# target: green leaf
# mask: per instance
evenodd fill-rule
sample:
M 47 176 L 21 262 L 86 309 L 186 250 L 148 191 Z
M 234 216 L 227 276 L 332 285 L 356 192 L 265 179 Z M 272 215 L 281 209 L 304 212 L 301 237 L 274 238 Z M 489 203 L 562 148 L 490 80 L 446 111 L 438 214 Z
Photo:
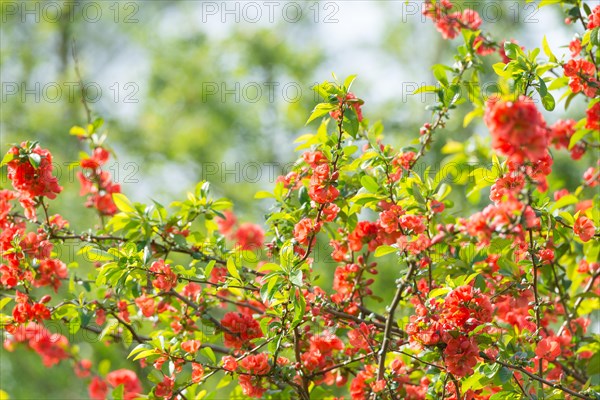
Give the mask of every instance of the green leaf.
M 542 46 L 544 53 L 548 56 L 550 61 L 552 62 L 556 62 L 556 57 L 552 52 L 549 46 L 546 36 L 544 35 L 542 42 Z
M 242 280 L 237 267 L 234 262 L 233 257 L 232 257 L 227 260 L 227 262 L 226 266 L 230 275 L 240 281 L 242 281 Z
M 132 356 L 145 350 L 148 350 L 152 348 L 148 345 L 144 343 L 141 343 L 132 349 L 127 357 L 128 359 L 132 357 Z
M 492 67 L 496 73 L 498 75 L 502 77 L 508 77 L 512 76 L 512 69 L 508 67 L 510 66 L 507 64 L 505 64 L 501 62 L 494 64 Z
M 424 85 L 417 89 L 412 93 L 413 95 L 415 94 L 433 92 L 435 92 L 439 89 L 435 86 L 428 85 Z
M 467 127 L 472 121 L 475 117 L 483 116 L 484 112 L 482 108 L 477 108 L 465 115 L 463 122 L 463 127 Z
M 577 197 L 571 194 L 569 194 L 562 197 L 551 206 L 549 210 L 551 212 L 555 210 L 563 208 L 569 205 L 577 203 L 579 200 Z
M 514 392 L 502 391 L 494 394 L 488 399 L 491 400 L 521 400 L 522 398 L 521 394 Z
M 447 86 L 448 84 L 448 80 L 446 72 L 447 67 L 441 64 L 437 64 L 432 67 L 432 70 L 435 77 L 443 86 Z
M 290 274 L 289 279 L 292 284 L 298 287 L 302 287 L 303 283 L 303 274 L 302 270 L 297 270 Z
M 590 42 L 591 44 L 596 46 L 600 46 L 600 27 L 597 27 L 593 29 L 590 34 Z
M 513 372 L 509 369 L 507 367 L 503 367 L 498 371 L 497 375 L 500 380 L 502 383 L 506 383 L 508 381 L 512 378 Z
M 201 349 L 201 353 L 202 353 L 214 364 L 216 364 L 216 357 L 214 351 L 209 347 L 205 347 Z
M 359 129 L 359 125 L 358 118 L 356 112 L 353 108 L 349 108 L 351 109 L 346 110 L 344 114 L 343 124 L 343 128 L 351 137 L 355 138 L 357 134 Z
M 337 108 L 338 106 L 334 104 L 326 103 L 320 103 L 315 106 L 315 107 L 306 123 L 306 125 L 307 125 L 314 120 L 329 113 L 331 111 Z
M 543 79 L 539 75 L 538 77 L 539 87 L 538 91 L 542 97 L 546 96 L 548 94 L 548 90 L 546 85 Z
M 590 132 L 589 130 L 581 129 L 576 131 L 570 139 L 568 148 L 569 150 L 571 149 Z
M 136 211 L 131 202 L 126 196 L 121 193 L 113 193 L 112 196 L 113 200 L 115 204 L 119 210 L 125 213 L 135 213 Z
M 275 263 L 266 263 L 261 266 L 258 269 L 259 272 L 265 271 L 269 270 L 268 271 L 274 272 L 277 271 L 281 271 L 282 269 L 280 265 Z
M 39 154 L 35 153 L 31 153 L 28 157 L 30 163 L 33 167 L 37 169 L 40 166 L 41 162 L 41 157 Z
M 7 153 L 3 158 L 1 164 L 0 162 L 0 167 L 3 166 L 16 158 L 17 158 L 17 156 L 11 153 Z
M 504 48 L 506 56 L 511 59 L 516 59 L 518 55 L 523 55 L 522 50 L 517 44 L 508 41 L 504 43 Z
M 543 97 L 542 98 L 542 103 L 545 109 L 549 111 L 553 111 L 555 107 L 555 100 L 553 96 L 549 93 L 548 93 Z
M 292 323 L 292 327 L 296 327 L 302 320 L 305 314 L 306 305 L 306 301 L 304 297 L 301 292 L 302 291 L 297 290 L 293 300 L 294 310 L 294 317 Z
M 384 256 L 399 251 L 399 249 L 395 247 L 387 245 L 384 245 L 380 246 L 376 249 L 374 254 L 376 258 Z
M 7 297 L 0 299 L 0 310 L 2 310 L 12 299 L 13 298 Z
M 210 278 L 212 270 L 216 263 L 216 261 L 214 260 L 210 260 L 204 269 L 204 275 L 207 279 Z
M 149 349 L 139 352 L 133 359 L 133 361 L 135 361 L 139 359 L 146 358 L 148 357 L 157 355 L 158 353 L 156 349 Z
M 115 388 L 112 392 L 112 396 L 113 400 L 123 400 L 124 394 L 124 384 L 121 384 Z
M 357 75 L 354 74 L 347 77 L 344 82 L 344 88 L 345 88 L 347 92 L 349 92 L 352 85 L 357 76 Z
M 88 136 L 88 132 L 82 127 L 78 126 L 74 126 L 70 129 L 69 134 L 72 135 L 80 137 L 86 137 Z
M 256 193 L 254 198 L 256 199 L 275 198 L 275 196 L 271 193 L 267 191 L 260 191 Z
M 431 290 L 428 296 L 430 299 L 433 298 L 442 296 L 452 291 L 452 289 L 447 287 L 441 287 L 443 288 L 438 288 Z
M 370 176 L 366 175 L 364 175 L 361 179 L 361 185 L 370 192 L 373 193 L 377 193 L 379 186 L 375 180 L 375 179 Z

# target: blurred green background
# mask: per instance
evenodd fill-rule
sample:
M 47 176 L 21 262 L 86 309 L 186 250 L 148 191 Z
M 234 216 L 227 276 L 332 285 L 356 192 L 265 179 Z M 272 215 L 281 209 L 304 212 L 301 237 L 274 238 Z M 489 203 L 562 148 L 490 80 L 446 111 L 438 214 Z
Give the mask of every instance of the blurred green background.
M 74 40 L 92 114 L 103 117 L 116 158 L 107 166 L 129 198 L 147 203 L 151 198 L 166 203 L 184 196 L 199 180 L 208 179 L 218 194 L 232 199 L 240 219 L 262 221 L 269 202 L 252 200 L 256 191 L 269 189 L 278 174 L 285 171 L 295 159 L 293 139 L 315 128 L 303 125 L 316 100 L 309 87 L 336 74 L 340 77 L 358 73 L 353 91 L 365 101 L 364 115 L 372 121 L 382 120 L 386 128 L 386 141 L 400 147 L 413 144 L 420 126 L 431 117 L 425 106 L 434 102 L 432 96 L 410 95 L 420 85 L 435 83 L 429 67 L 436 63 L 450 64 L 459 41 L 443 41 L 431 22 L 421 16 L 421 1 L 366 1 L 221 2 L 199 1 L 0 1 L 0 67 L 2 90 L 0 125 L 0 148 L 4 154 L 11 143 L 33 138 L 52 151 L 64 191 L 51 208 L 65 216 L 78 231 L 97 224 L 95 213 L 83 207 L 78 183 L 66 165 L 77 160 L 81 145 L 68 132 L 71 126 L 85 124 L 72 54 Z M 539 46 L 545 34 L 555 54 L 565 54 L 569 50 L 558 46 L 568 43 L 577 29 L 560 23 L 564 18 L 557 7 L 536 8 L 535 4 L 509 0 L 470 1 L 465 2 L 479 10 L 484 21 L 482 28 L 499 40 L 515 38 L 528 49 Z M 0 388 L 16 399 L 76 399 L 88 397 L 84 381 L 75 379 L 70 366 L 64 364 L 49 370 L 42 366 L 37 355 L 20 350 L 10 354 L 3 350 L 0 356 Z M 487 130 L 480 120 L 463 129 L 463 117 L 471 108 L 467 104 L 458 109 L 447 128 L 441 131 L 426 162 L 439 167 L 447 156 L 438 151 L 450 140 L 467 143 L 473 162 L 477 162 L 478 147 L 487 147 Z M 589 154 L 573 168 L 565 152 L 556 157 L 551 190 L 562 187 L 573 188 L 579 184 L 583 167 L 590 164 Z M 123 348 L 95 345 L 94 361 L 110 360 L 112 369 L 128 366 Z M 464 214 L 488 202 L 485 192 L 479 201 L 466 202 L 464 190 L 458 189 L 451 196 L 457 214 Z M 581 104 L 573 103 L 567 113 L 561 103 L 547 121 L 569 117 L 580 119 L 585 114 Z M 92 356 L 91 345 L 79 337 L 83 355 Z M 385 299 L 392 296 L 381 283 L 374 290 Z M 499 56 L 492 54 L 486 64 L 500 62 Z M 324 273 L 324 279 L 331 279 L 333 266 Z M 3 173 L 1 187 L 9 185 Z M 490 74 L 481 81 L 495 81 Z

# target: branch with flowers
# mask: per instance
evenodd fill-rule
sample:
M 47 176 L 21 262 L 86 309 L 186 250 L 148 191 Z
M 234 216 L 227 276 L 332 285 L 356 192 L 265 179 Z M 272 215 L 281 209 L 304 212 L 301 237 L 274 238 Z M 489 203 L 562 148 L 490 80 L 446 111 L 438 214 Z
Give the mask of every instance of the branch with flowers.
M 314 86 L 321 99 L 307 119 L 312 132 L 297 138 L 300 155 L 291 172 L 279 178 L 272 191 L 259 191 L 256 197 L 273 201 L 264 225 L 239 221 L 229 200 L 213 197 L 209 182 L 200 182 L 187 197 L 170 205 L 133 203 L 104 167 L 112 155 L 101 118 L 70 129 L 84 150 L 78 162 L 81 197 L 100 216 L 100 224 L 80 232 L 53 210 L 53 201 L 63 190 L 53 172 L 51 152 L 33 141 L 12 145 L 2 161 L 12 188 L 0 190 L 0 317 L 7 351 L 31 350 L 39 354 L 45 366 L 71 362 L 77 376 L 88 381 L 90 399 L 203 399 L 219 394 L 260 398 L 445 399 L 596 399 L 600 397 L 600 336 L 589 327 L 600 300 L 598 161 L 600 106 L 599 97 L 600 5 L 593 9 L 579 1 L 560 1 L 569 22 L 579 21 L 585 30 L 569 44 L 570 59 L 557 59 L 545 38 L 540 49 L 524 49 L 514 41 L 495 41 L 480 29 L 483 22 L 475 10 L 460 10 L 449 0 L 425 1 L 425 14 L 447 40 L 461 38 L 453 66 L 437 65 L 432 68 L 437 84 L 417 90 L 436 94 L 431 121 L 423 125 L 411 146 L 396 149 L 383 141 L 383 125 L 363 117 L 364 101 L 351 91 L 355 76 Z M 475 153 L 453 140 L 447 125 L 458 107 L 473 107 L 462 123 L 464 127 L 480 117 L 491 138 L 491 146 L 473 144 Z M 449 182 L 443 168 L 437 173 L 423 164 L 435 141 L 445 142 L 443 151 L 456 166 L 476 157 L 482 165 L 470 170 L 468 181 Z M 86 332 L 88 341 L 108 344 L 130 362 L 130 368 L 109 370 L 98 360 L 81 358 L 76 334 Z M 577 167 L 585 170 L 578 187 L 571 193 L 553 179 L 553 161 L 564 149 Z M 559 120 L 549 126 L 538 103 L 553 117 L 557 103 L 578 97 L 586 104 L 576 120 Z M 486 99 L 477 84 L 489 72 L 496 74 L 498 92 Z M 455 209 L 451 195 L 472 199 L 473 212 Z M 78 252 L 70 260 L 60 249 L 73 243 Z M 64 328 L 61 332 L 50 332 L 49 323 Z M 486 59 L 500 57 L 490 68 Z

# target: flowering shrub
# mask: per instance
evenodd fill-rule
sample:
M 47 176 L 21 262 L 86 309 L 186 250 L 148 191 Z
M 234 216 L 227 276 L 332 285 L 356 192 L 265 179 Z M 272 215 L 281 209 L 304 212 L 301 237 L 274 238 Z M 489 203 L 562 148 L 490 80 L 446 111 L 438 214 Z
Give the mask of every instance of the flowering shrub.
M 600 101 L 597 97 L 600 38 L 600 5 L 593 10 L 579 2 L 562 1 L 569 23 L 580 22 L 585 30 L 570 45 L 571 59 L 559 60 L 545 40 L 542 47 L 548 61 L 539 60 L 540 49 L 525 50 L 513 41 L 496 42 L 479 29 L 483 22 L 475 10 L 457 10 L 450 0 L 426 1 L 425 14 L 447 40 L 463 37 L 453 66 L 433 66 L 438 84 L 418 90 L 437 93 L 431 121 L 423 124 L 413 147 L 397 149 L 383 143 L 382 126 L 363 117 L 363 100 L 350 91 L 354 77 L 315 86 L 322 99 L 307 120 L 320 122 L 315 132 L 298 138 L 300 156 L 292 172 L 279 178 L 272 192 L 258 192 L 257 197 L 273 201 L 265 226 L 237 220 L 229 200 L 212 198 L 208 182 L 200 182 L 187 199 L 170 205 L 131 203 L 103 167 L 111 156 L 100 119 L 70 130 L 89 151 L 79 160 L 80 193 L 100 217 L 101 227 L 79 232 L 61 216 L 50 213 L 51 202 L 62 190 L 53 174 L 51 151 L 29 141 L 11 147 L 2 161 L 13 188 L 0 191 L 0 243 L 3 259 L 0 269 L 1 317 L 8 352 L 26 348 L 38 353 L 44 365 L 72 362 L 75 374 L 88 382 L 90 399 L 197 399 L 213 397 L 216 381 L 232 395 L 265 398 L 439 399 L 600 399 L 600 340 L 590 326 L 590 313 L 597 308 L 600 294 L 598 162 Z M 469 100 L 473 109 L 463 124 L 481 117 L 491 136 L 491 150 L 478 149 L 482 167 L 470 169 L 470 181 L 448 185 L 447 172 L 417 168 L 434 140 L 448 143 L 444 149 L 461 168 L 467 167 L 464 145 L 451 141 L 452 132 L 441 133 L 455 108 Z M 81 356 L 78 346 L 64 336 L 89 331 L 102 341 L 123 348 L 131 367 L 111 371 Z M 587 169 L 574 192 L 551 185 L 554 156 L 563 150 Z M 587 106 L 576 113 L 579 119 L 547 123 L 541 107 L 553 111 L 556 91 L 563 90 L 568 103 L 577 95 Z M 455 208 L 448 197 L 451 191 L 466 190 L 469 198 L 489 188 L 489 204 L 471 215 Z M 499 91 L 488 99 L 468 82 L 478 82 L 486 64 L 484 58 L 494 59 Z M 316 250 L 324 247 L 336 266 L 331 281 L 318 277 L 324 268 Z M 70 240 L 78 244 L 78 261 L 61 259 L 60 247 Z M 381 271 L 397 279 L 386 283 L 390 293 L 373 293 Z M 85 279 L 74 272 L 80 263 L 91 268 Z M 52 321 L 66 329 L 54 334 L 44 325 Z M 385 296 L 390 302 L 381 313 L 373 306 Z

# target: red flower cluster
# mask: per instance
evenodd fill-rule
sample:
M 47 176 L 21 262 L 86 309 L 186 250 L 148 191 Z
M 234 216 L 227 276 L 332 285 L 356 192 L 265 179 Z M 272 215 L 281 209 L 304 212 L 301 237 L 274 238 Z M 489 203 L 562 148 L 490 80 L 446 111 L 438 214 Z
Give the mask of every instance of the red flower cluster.
M 452 3 L 448 0 L 437 1 L 432 4 L 430 0 L 426 0 L 423 13 L 427 18 L 431 18 L 435 22 L 437 30 L 441 33 L 444 39 L 452 39 L 458 36 L 462 29 L 477 30 L 481 24 L 482 20 L 478 13 L 471 9 L 467 9 L 462 12 L 456 12 L 450 13 L 450 9 L 453 7 Z
M 600 5 L 597 5 L 593 10 L 591 15 L 589 16 L 587 28 L 590 30 L 595 28 L 600 27 Z
M 241 348 L 253 339 L 262 337 L 263 335 L 262 331 L 258 322 L 249 315 L 236 312 L 227 312 L 221 321 L 222 326 L 228 330 L 224 332 L 224 342 L 225 346 L 238 349 Z
M 224 217 L 216 217 L 215 219 L 220 233 L 228 238 L 236 241 L 239 247 L 243 250 L 251 250 L 255 251 L 263 248 L 265 235 L 263 230 L 259 225 L 250 223 L 242 223 L 236 230 L 237 218 L 233 212 L 228 210 L 224 212 Z
M 334 352 L 339 351 L 344 349 L 344 344 L 336 335 L 326 330 L 323 334 L 312 336 L 309 340 L 309 349 L 301 355 L 301 360 L 307 371 L 324 370 L 335 364 Z M 336 379 L 335 374 L 329 372 L 324 374 L 316 381 L 317 383 L 324 382 L 329 385 L 334 384 Z
M 413 383 L 409 377 L 411 372 L 400 358 L 396 358 L 390 364 L 390 368 L 391 372 L 387 380 L 392 382 L 396 388 L 394 391 L 398 398 L 405 400 L 421 400 L 425 398 L 430 382 L 427 377 L 423 377 L 418 384 Z M 386 380 L 376 380 L 377 372 L 377 366 L 370 364 L 364 367 L 356 376 L 352 381 L 350 388 L 351 400 L 360 400 L 369 398 L 370 392 L 375 393 L 379 393 L 386 389 Z
M 41 356 L 43 364 L 48 368 L 69 357 L 67 352 L 69 345 L 67 338 L 62 335 L 48 331 L 43 325 L 32 322 L 28 324 L 15 327 L 10 325 L 6 327 L 7 332 L 11 334 L 13 338 L 7 338 L 4 343 L 4 346 L 7 351 L 13 351 L 15 343 L 26 343 L 30 348 Z
M 575 223 L 573 227 L 574 232 L 582 241 L 587 242 L 595 235 L 595 226 L 591 220 L 584 216 L 579 216 Z
M 333 202 L 339 195 L 339 191 L 334 185 L 335 181 L 338 177 L 338 172 L 331 173 L 329 164 L 327 159 L 323 153 L 319 151 L 307 152 L 303 154 L 304 161 L 309 165 L 311 170 L 308 194 L 311 199 L 312 200 L 319 204 L 324 204 Z
M 338 97 L 340 108 L 341 108 L 348 104 L 353 108 L 356 113 L 358 122 L 362 122 L 363 118 L 361 106 L 362 106 L 362 101 L 357 98 L 353 93 L 350 92 L 343 99 L 340 95 Z M 339 121 L 342 115 L 341 111 L 338 109 L 330 112 L 330 116 L 334 119 Z
M 52 286 L 56 292 L 61 285 L 61 279 L 67 278 L 68 272 L 66 265 L 61 261 L 57 259 L 43 259 L 40 263 L 37 273 L 36 279 L 34 282 L 34 287 Z
M 553 125 L 550 128 L 550 139 L 555 148 L 559 149 L 563 148 L 568 149 L 571 138 L 575 132 L 576 121 L 570 119 L 565 121 L 559 120 Z M 573 160 L 579 160 L 584 154 L 586 149 L 585 145 L 581 143 L 577 143 L 570 151 Z
M 600 102 L 596 102 L 595 104 L 586 111 L 587 116 L 586 129 L 596 130 L 600 130 Z
M 127 369 L 120 369 L 108 373 L 105 381 L 98 377 L 94 377 L 88 387 L 88 392 L 92 400 L 105 400 L 108 393 L 108 385 L 110 385 L 113 389 L 123 384 L 124 391 L 123 394 L 123 400 L 133 400 L 137 398 L 142 391 L 141 383 L 135 372 Z
M 34 220 L 36 219 L 35 209 L 38 205 L 35 199 L 42 196 L 53 200 L 63 189 L 58 184 L 58 179 L 52 175 L 53 166 L 51 153 L 47 150 L 41 148 L 38 144 L 34 145 L 24 141 L 20 146 L 13 147 L 8 151 L 7 155 L 12 158 L 7 164 L 7 176 L 14 188 L 18 193 L 19 201 L 25 210 L 25 214 L 27 218 Z
M 40 322 L 44 320 L 50 319 L 51 315 L 50 312 L 44 304 L 40 302 L 40 303 L 33 302 L 26 294 L 16 291 L 15 306 L 12 313 L 14 322 L 18 324 L 26 323 L 32 321 L 36 321 Z
M 12 147 L 7 154 L 12 154 L 14 158 L 7 163 L 7 175 L 14 187 L 21 195 L 32 198 L 43 196 L 53 199 L 62 191 L 62 187 L 59 187 L 57 178 L 52 175 L 52 155 L 48 150 L 42 149 L 39 145 L 31 146 L 26 142 L 22 142 L 20 147 Z
M 587 96 L 591 98 L 595 98 L 600 82 L 595 78 L 596 68 L 594 64 L 584 59 L 571 59 L 564 67 L 564 72 L 566 77 L 569 77 L 569 87 L 573 93 L 583 92 Z
M 321 222 L 317 223 L 312 219 L 308 218 L 304 218 L 295 225 L 294 230 L 294 237 L 300 244 L 305 245 L 309 245 L 309 241 L 312 237 L 312 241 L 313 243 L 315 238 L 314 236 L 320 229 L 322 224 Z
M 416 153 L 409 151 L 408 152 L 400 153 L 395 156 L 392 162 L 393 169 L 389 175 L 390 179 L 394 182 L 397 182 L 402 176 L 404 170 L 410 170 L 414 161 L 416 157 Z
M 160 260 L 153 262 L 149 270 L 154 273 L 156 277 L 153 282 L 153 286 L 159 290 L 168 291 L 177 285 L 177 275 L 171 270 L 170 266 L 165 264 L 164 260 L 160 259 Z
M 246 357 L 239 362 L 239 366 L 243 369 L 243 373 L 239 375 L 239 383 L 242 388 L 244 395 L 255 398 L 261 398 L 267 390 L 264 377 L 268 374 L 271 368 L 268 361 L 269 357 L 266 353 L 260 353 L 256 355 L 250 355 Z
M 237 241 L 237 243 L 241 248 L 243 250 L 251 250 L 256 251 L 262 249 L 264 244 L 264 231 L 259 225 L 250 223 L 242 223 L 234 235 Z
M 418 347 L 427 346 L 441 346 L 444 350 L 444 359 L 449 372 L 461 377 L 473 372 L 473 368 L 477 362 L 479 350 L 475 341 L 467 335 L 479 326 L 492 320 L 492 306 L 488 298 L 477 289 L 467 285 L 459 287 L 449 293 L 443 303 L 431 298 L 426 304 L 418 304 L 416 308 L 416 315 L 412 316 L 406 330 L 409 335 L 411 343 Z
M 101 147 L 97 147 L 93 150 L 91 158 L 83 158 L 80 162 L 83 172 L 78 172 L 77 176 L 81 184 L 80 196 L 89 195 L 86 201 L 86 207 L 97 209 L 100 214 L 109 216 L 115 214 L 118 210 L 112 198 L 112 193 L 120 193 L 121 189 L 120 184 L 113 183 L 111 174 L 107 171 L 100 169 L 108 160 L 110 155 L 108 151 Z
M 543 117 L 531 99 L 522 95 L 517 101 L 507 101 L 496 99 L 488 101 L 484 120 L 490 131 L 492 138 L 492 147 L 501 154 L 509 157 L 510 161 L 521 164 L 527 161 L 532 162 L 540 161 L 547 156 L 548 136 L 548 131 Z

